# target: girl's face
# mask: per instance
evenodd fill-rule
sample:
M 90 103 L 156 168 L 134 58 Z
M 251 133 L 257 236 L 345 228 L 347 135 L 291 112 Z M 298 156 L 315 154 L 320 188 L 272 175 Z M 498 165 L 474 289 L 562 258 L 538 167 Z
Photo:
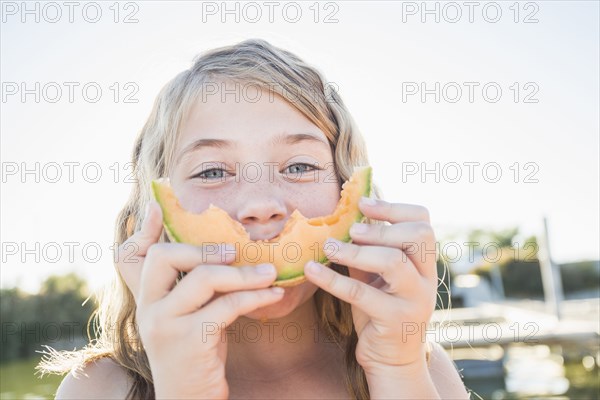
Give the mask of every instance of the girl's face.
M 175 151 L 175 163 L 170 177 L 175 193 L 185 209 L 197 213 L 204 211 L 211 203 L 227 211 L 230 216 L 242 224 L 253 240 L 273 238 L 279 234 L 293 211 L 297 209 L 308 218 L 326 215 L 333 212 L 339 198 L 339 183 L 335 174 L 330 146 L 324 133 L 291 105 L 277 95 L 238 83 L 218 83 L 220 89 L 215 95 L 202 94 L 183 123 L 180 139 Z M 313 283 L 307 282 L 288 289 L 280 302 L 248 314 L 252 318 L 274 318 L 283 317 L 310 298 L 318 288 Z

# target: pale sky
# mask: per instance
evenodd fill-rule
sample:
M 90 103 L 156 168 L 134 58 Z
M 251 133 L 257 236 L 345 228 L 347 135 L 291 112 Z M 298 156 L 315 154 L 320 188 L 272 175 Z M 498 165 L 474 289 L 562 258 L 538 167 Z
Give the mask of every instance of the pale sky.
M 439 237 L 476 228 L 500 229 L 520 226 L 523 235 L 540 234 L 542 217 L 548 216 L 553 257 L 559 262 L 599 258 L 599 7 L 596 1 L 506 2 L 480 2 L 471 10 L 462 3 L 427 3 L 432 13 L 424 13 L 420 2 L 285 2 L 228 3 L 229 13 L 217 2 L 156 2 L 80 3 L 71 11 L 62 1 L 53 8 L 30 2 L 25 13 L 20 2 L 2 2 L 1 49 L 1 137 L 2 185 L 1 196 L 2 286 L 33 290 L 50 274 L 78 271 L 97 288 L 114 274 L 110 251 L 115 218 L 132 188 L 125 180 L 134 139 L 146 119 L 158 90 L 178 72 L 188 67 L 196 53 L 256 36 L 293 51 L 318 68 L 336 85 L 367 141 L 375 181 L 389 201 L 422 204 L 429 208 Z M 421 176 L 422 170 L 434 170 L 439 162 L 439 183 L 433 173 Z M 23 169 L 35 170 L 37 161 L 40 173 L 21 174 Z M 497 183 L 491 182 L 499 170 L 502 174 Z M 421 101 L 422 88 L 430 92 Z M 434 101 L 438 82 L 439 102 Z M 469 164 L 474 174 L 469 182 Z

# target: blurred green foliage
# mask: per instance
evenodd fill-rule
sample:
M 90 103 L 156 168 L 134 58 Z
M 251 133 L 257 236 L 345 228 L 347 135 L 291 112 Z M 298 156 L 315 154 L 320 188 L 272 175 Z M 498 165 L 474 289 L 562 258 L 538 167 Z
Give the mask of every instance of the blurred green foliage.
M 86 301 L 89 292 L 85 281 L 74 273 L 62 276 L 51 276 L 42 285 L 40 292 L 34 295 L 25 293 L 17 288 L 5 289 L 0 290 L 0 321 L 1 329 L 0 362 L 39 356 L 35 351 L 42 351 L 45 344 L 57 349 L 72 349 L 81 346 L 86 343 L 86 335 L 87 323 L 93 311 L 94 301 Z
M 570 263 L 560 265 L 563 284 L 563 289 L 565 293 L 571 293 L 586 289 L 595 289 L 600 287 L 600 261 L 583 261 L 582 262 Z
M 503 249 L 503 256 L 497 263 L 484 262 L 475 268 L 472 272 L 491 282 L 491 269 L 496 267 L 500 269 L 505 296 L 511 298 L 543 298 L 544 294 L 540 264 L 537 257 L 538 241 L 534 235 L 525 239 L 519 248 L 515 248 L 515 238 L 518 234 L 518 228 L 513 228 L 497 232 L 480 230 L 475 230 L 469 233 L 468 237 L 471 242 L 488 243 L 493 242 Z M 559 265 L 565 295 L 587 290 L 600 288 L 600 261 L 582 261 Z

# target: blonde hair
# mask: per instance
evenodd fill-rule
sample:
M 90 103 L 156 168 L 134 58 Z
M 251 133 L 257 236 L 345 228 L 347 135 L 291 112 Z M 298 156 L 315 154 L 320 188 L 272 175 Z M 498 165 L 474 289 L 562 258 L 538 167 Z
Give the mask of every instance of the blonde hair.
M 133 158 L 137 179 L 129 199 L 118 216 L 116 226 L 116 240 L 120 245 L 140 227 L 143 211 L 151 197 L 150 180 L 168 175 L 173 163 L 173 156 L 181 123 L 207 83 L 218 82 L 250 83 L 282 97 L 325 133 L 332 150 L 338 181 L 343 182 L 349 178 L 354 167 L 368 164 L 364 143 L 348 111 L 333 86 L 327 83 L 319 72 L 292 53 L 276 47 L 263 40 L 247 40 L 236 45 L 215 49 L 198 57 L 191 68 L 180 73 L 164 86 L 158 96 L 149 117 L 135 142 Z M 140 343 L 135 317 L 135 299 L 119 275 L 102 297 L 94 316 L 94 340 L 82 351 L 61 354 L 53 352 L 38 366 L 43 372 L 64 373 L 73 369 L 73 364 L 79 365 L 108 355 L 127 370 L 133 381 L 128 398 L 144 398 L 153 397 L 152 377 L 147 357 Z M 353 324 L 350 305 L 319 289 L 314 298 L 321 326 L 339 344 L 345 347 L 346 387 L 351 396 L 358 399 L 370 398 L 364 370 L 356 361 L 355 352 L 358 339 Z M 348 267 L 333 265 L 333 269 L 348 276 Z

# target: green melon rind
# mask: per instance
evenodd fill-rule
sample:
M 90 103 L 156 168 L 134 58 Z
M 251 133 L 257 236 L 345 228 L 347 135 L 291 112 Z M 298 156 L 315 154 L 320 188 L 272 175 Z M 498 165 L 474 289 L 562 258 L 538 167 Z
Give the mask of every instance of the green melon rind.
M 152 190 L 155 198 L 161 208 L 163 216 L 163 225 L 167 234 L 171 241 L 181 243 L 181 238 L 172 230 L 171 225 L 170 214 L 163 205 L 163 201 L 161 194 L 160 185 L 157 181 L 152 181 Z

